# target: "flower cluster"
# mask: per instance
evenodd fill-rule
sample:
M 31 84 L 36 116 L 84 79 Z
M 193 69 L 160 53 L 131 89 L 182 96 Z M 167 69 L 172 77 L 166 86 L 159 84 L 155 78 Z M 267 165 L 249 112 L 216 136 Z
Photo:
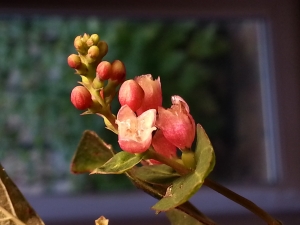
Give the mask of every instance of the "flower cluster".
M 184 152 L 190 149 L 195 137 L 195 123 L 189 112 L 189 108 L 186 102 L 180 96 L 173 96 L 171 100 L 173 105 L 168 109 L 162 108 L 162 92 L 160 78 L 155 79 L 149 74 L 138 76 L 133 79 L 125 81 L 126 73 L 125 66 L 120 60 L 116 60 L 111 63 L 107 61 L 101 61 L 108 51 L 107 43 L 100 41 L 99 36 L 95 34 L 91 35 L 84 34 L 75 38 L 74 45 L 78 54 L 71 54 L 68 58 L 68 63 L 70 67 L 75 69 L 76 73 L 82 77 L 81 86 L 77 86 L 72 90 L 71 97 L 71 101 L 76 108 L 82 110 L 86 110 L 85 114 L 95 113 L 103 117 L 107 128 L 118 134 L 118 141 L 121 149 L 130 153 L 141 153 L 146 151 L 152 146 L 156 152 L 166 157 L 171 158 L 176 157 L 177 148 Z M 116 116 L 110 111 L 110 103 L 115 96 L 119 85 L 121 85 L 118 96 L 121 107 Z
M 145 151 L 152 145 L 156 152 L 170 158 L 176 157 L 176 149 L 178 148 L 183 151 L 190 149 L 195 137 L 195 123 L 189 112 L 189 108 L 186 102 L 181 97 L 177 96 L 172 96 L 172 106 L 168 109 L 162 108 L 162 93 L 160 79 L 153 80 L 151 74 L 138 76 L 134 79 L 125 81 L 120 88 L 119 95 L 119 99 L 121 106 L 122 106 L 117 115 L 118 133 L 120 147 L 125 151 L 133 153 L 140 153 Z
M 71 93 L 71 101 L 76 108 L 80 110 L 87 110 L 82 114 L 97 114 L 103 117 L 106 124 L 109 129 L 117 133 L 117 127 L 115 123 L 115 118 L 111 112 L 110 107 L 111 102 L 115 96 L 118 88 L 125 78 L 126 74 L 126 70 L 124 65 L 119 59 L 112 62 L 102 61 L 102 58 L 108 53 L 108 47 L 106 42 L 101 40 L 97 34 L 90 35 L 85 34 L 82 36 L 77 36 L 74 41 L 74 46 L 78 53 L 79 54 L 71 54 L 68 58 L 68 65 L 75 70 L 76 74 L 80 75 L 81 79 L 80 85 L 74 88 Z

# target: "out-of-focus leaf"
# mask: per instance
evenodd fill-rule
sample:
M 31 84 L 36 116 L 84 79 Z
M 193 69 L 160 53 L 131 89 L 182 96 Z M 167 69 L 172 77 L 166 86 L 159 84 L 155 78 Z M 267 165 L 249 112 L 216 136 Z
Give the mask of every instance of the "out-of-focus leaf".
M 149 165 L 136 168 L 133 171 L 134 176 L 139 179 L 147 182 L 153 184 L 161 184 L 165 185 L 166 184 L 170 184 L 175 179 L 179 177 L 179 174 L 175 172 L 172 168 L 164 164 L 159 164 L 161 165 Z
M 4 169 L 0 163 L 0 224 L 7 225 L 44 225 L 43 221 L 40 218 L 26 200 L 15 184 L 13 182 L 6 173 Z
M 91 131 L 85 131 L 80 141 L 79 145 L 75 154 L 72 160 L 71 167 L 71 171 L 74 173 L 83 173 L 92 172 L 96 168 L 101 166 L 114 156 L 114 154 L 111 146 L 105 143 L 95 132 Z
M 215 164 L 215 157 L 214 152 L 209 139 L 201 125 L 197 124 L 197 142 L 195 154 L 196 163 L 197 163 L 195 171 L 194 171 L 175 180 L 171 186 L 169 186 L 163 199 L 156 203 L 152 208 L 157 211 L 166 211 L 176 207 L 184 203 L 193 195 L 197 192 L 204 182 L 204 181 L 207 176 L 212 170 Z
M 136 154 L 129 153 L 124 151 L 121 151 L 115 155 L 108 161 L 100 167 L 93 170 L 91 174 L 122 174 L 136 165 L 143 159 L 144 153 Z
M 167 210 L 166 214 L 168 218 L 172 225 L 204 225 L 204 223 L 199 222 L 199 221 L 185 213 L 177 209 L 172 209 L 168 211 Z

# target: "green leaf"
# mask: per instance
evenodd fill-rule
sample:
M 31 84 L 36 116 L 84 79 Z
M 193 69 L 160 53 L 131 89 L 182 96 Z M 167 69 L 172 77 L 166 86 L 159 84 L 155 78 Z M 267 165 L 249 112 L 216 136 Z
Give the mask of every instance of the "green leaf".
M 161 165 L 148 165 L 136 168 L 133 173 L 135 177 L 146 182 L 153 184 L 163 184 L 163 185 L 172 183 L 177 177 L 181 176 L 177 173 L 170 167 L 164 164 L 159 164 Z
M 93 171 L 96 168 L 101 166 L 114 156 L 114 154 L 111 146 L 105 143 L 95 132 L 91 131 L 85 131 L 83 134 L 76 152 L 72 160 L 71 167 L 71 171 L 74 173 L 85 173 Z
M 194 218 L 183 212 L 177 209 L 172 209 L 168 211 L 167 210 L 166 214 L 168 218 L 171 223 L 171 225 L 202 225 L 204 224 L 200 222 Z
M 196 170 L 175 180 L 171 186 L 169 186 L 163 199 L 156 203 L 152 208 L 157 211 L 166 211 L 176 207 L 184 203 L 193 195 L 197 192 L 204 182 L 204 181 L 207 176 L 212 170 L 214 166 L 215 162 L 215 157 L 213 149 L 209 140 L 202 126 L 198 124 L 197 127 L 197 142 L 195 155 L 196 161 Z
M 108 161 L 100 167 L 95 169 L 91 174 L 122 174 L 136 165 L 143 159 L 144 153 L 136 154 L 129 153 L 124 151 L 121 151 L 115 155 Z
M 29 204 L 24 197 L 17 187 L 9 177 L 6 173 L 4 169 L 0 163 L 0 224 L 17 225 L 44 225 L 44 223 Z
M 210 140 L 202 126 L 199 124 L 197 124 L 197 141 L 195 153 L 195 157 L 197 165 L 196 167 L 196 171 L 201 174 L 202 174 L 203 178 L 203 181 L 209 174 L 213 169 L 215 165 L 215 155 L 214 150 L 210 141 Z

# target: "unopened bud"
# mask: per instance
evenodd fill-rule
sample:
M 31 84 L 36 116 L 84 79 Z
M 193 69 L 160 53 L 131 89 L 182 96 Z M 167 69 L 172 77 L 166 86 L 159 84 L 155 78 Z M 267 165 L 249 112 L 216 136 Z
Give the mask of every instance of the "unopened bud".
M 100 55 L 99 53 L 99 58 L 102 58 L 107 54 L 108 50 L 108 46 L 106 42 L 104 41 L 100 41 L 97 45 L 99 49 Z
M 112 69 L 112 65 L 107 61 L 103 61 L 99 63 L 97 67 L 96 72 L 97 77 L 101 80 L 107 80 L 111 77 Z
M 111 78 L 112 80 L 116 80 L 120 83 L 122 83 L 124 80 L 126 75 L 126 71 L 125 66 L 120 60 L 116 60 L 112 62 L 112 71 Z
M 89 35 L 85 33 L 84 34 L 81 38 L 82 41 L 85 42 L 90 38 L 90 35 Z
M 93 45 L 97 45 L 100 39 L 99 35 L 95 34 L 92 34 L 90 37 L 91 41 L 92 39 Z
M 79 68 L 81 64 L 81 60 L 79 56 L 75 54 L 72 54 L 68 57 L 67 62 L 68 60 L 68 64 L 71 68 L 75 69 L 78 69 Z
M 82 40 L 81 36 L 77 36 L 74 41 L 74 46 L 77 51 L 81 54 L 86 54 L 87 50 L 87 46 L 85 42 L 83 41 Z
M 104 86 L 104 82 L 101 80 L 96 76 L 93 81 L 92 83 L 92 87 L 97 90 L 99 90 Z
M 88 50 L 88 54 L 89 58 L 94 59 L 92 60 L 96 60 L 99 55 L 100 51 L 99 53 L 99 48 L 96 46 L 91 46 Z
M 126 80 L 121 86 L 119 92 L 119 101 L 121 105 L 121 106 L 126 105 L 127 105 L 134 111 L 135 111 L 140 108 L 141 105 L 143 101 L 144 97 L 145 94 L 143 89 L 141 87 L 136 81 L 132 80 Z
M 77 86 L 72 90 L 71 95 L 71 101 L 72 103 L 77 109 L 82 110 L 88 109 L 92 104 L 92 100 L 90 92 L 83 86 Z

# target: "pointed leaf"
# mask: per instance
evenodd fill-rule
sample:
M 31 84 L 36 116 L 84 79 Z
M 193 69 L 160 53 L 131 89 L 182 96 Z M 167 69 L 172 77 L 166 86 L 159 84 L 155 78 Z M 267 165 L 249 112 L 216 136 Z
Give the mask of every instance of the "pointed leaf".
M 103 165 L 100 167 L 95 169 L 91 174 L 122 174 L 136 165 L 143 159 L 144 153 L 138 154 L 134 154 L 123 151 L 121 151 L 115 155 L 108 161 Z
M 199 222 L 199 221 L 185 213 L 177 209 L 172 209 L 168 211 L 167 210 L 166 214 L 168 218 L 171 223 L 171 225 L 204 225 L 204 223 Z
M 105 163 L 111 158 L 112 158 L 114 154 L 111 146 L 105 143 L 95 132 L 91 131 L 85 131 L 80 141 L 79 145 L 75 154 L 73 157 L 71 165 L 71 171 L 74 173 L 85 173 L 93 171 L 96 168 L 101 166 Z
M 6 173 L 4 169 L 0 163 L 0 218 L 1 224 L 18 225 L 24 224 L 29 225 L 44 225 L 43 221 L 39 217 L 34 210 L 29 204 L 24 197 L 17 187 L 9 177 Z
M 213 169 L 215 165 L 215 154 L 211 143 L 210 140 L 202 126 L 199 124 L 197 124 L 197 141 L 195 155 L 196 162 L 197 164 L 196 171 L 202 174 L 203 174 L 204 180 Z
M 163 184 L 163 185 L 172 183 L 177 177 L 181 176 L 177 173 L 170 167 L 164 164 L 159 164 L 161 165 L 148 165 L 136 168 L 134 171 L 134 176 L 141 180 L 145 181 L 152 184 Z
M 174 208 L 187 201 L 191 196 L 195 194 L 202 185 L 204 181 L 207 176 L 212 170 L 214 166 L 215 162 L 215 157 L 213 149 L 209 140 L 203 128 L 199 125 L 197 125 L 197 142 L 195 155 L 197 164 L 195 170 L 191 173 L 176 179 L 166 192 L 165 197 L 155 204 L 152 208 L 157 211 L 166 211 L 172 208 Z

